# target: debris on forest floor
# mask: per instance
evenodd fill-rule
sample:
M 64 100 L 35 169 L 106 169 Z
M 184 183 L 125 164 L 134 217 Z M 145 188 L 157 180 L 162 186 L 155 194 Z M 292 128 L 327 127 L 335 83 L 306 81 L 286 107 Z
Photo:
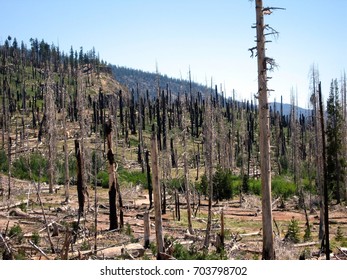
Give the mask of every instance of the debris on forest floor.
M 77 194 L 71 194 L 70 203 L 65 205 L 62 188 L 53 194 L 41 193 L 42 202 L 47 224 L 46 224 L 36 194 L 30 190 L 30 186 L 28 182 L 17 180 L 14 185 L 12 197 L 10 201 L 3 199 L 0 203 L 0 251 L 3 259 L 156 259 L 155 251 L 144 247 L 144 226 L 143 215 L 149 206 L 148 196 L 144 190 L 128 189 L 124 190 L 124 229 L 109 231 L 109 215 L 107 191 L 101 188 L 98 192 L 98 202 L 96 210 L 93 201 L 93 192 L 90 192 L 89 202 L 86 208 L 85 215 L 78 220 L 78 213 Z M 225 233 L 223 254 L 229 259 L 261 259 L 262 244 L 261 215 L 259 211 L 260 199 L 253 196 L 246 196 L 242 205 L 237 204 L 237 200 L 220 202 L 213 207 L 212 234 L 209 252 L 215 254 L 220 244 L 220 211 L 223 209 L 225 223 L 224 228 Z M 174 250 L 182 248 L 191 254 L 199 252 L 199 248 L 203 248 L 204 234 L 207 221 L 207 208 L 202 200 L 198 210 L 196 203 L 194 209 L 195 216 L 193 218 L 194 235 L 187 232 L 186 208 L 183 195 L 181 202 L 181 220 L 177 220 L 174 212 L 173 201 L 168 194 L 166 213 L 163 217 L 163 224 L 166 250 L 162 257 L 168 259 L 173 259 Z M 324 252 L 320 252 L 319 243 L 314 240 L 295 244 L 288 243 L 283 239 L 289 222 L 293 217 L 299 221 L 300 230 L 304 233 L 305 223 L 305 214 L 296 209 L 288 202 L 285 210 L 274 211 L 273 215 L 277 226 L 275 231 L 276 257 L 280 259 L 320 259 L 324 258 Z M 340 226 L 346 228 L 347 220 L 346 209 L 337 207 L 331 214 L 332 234 L 336 231 L 335 227 Z M 333 244 L 332 259 L 347 259 L 347 249 L 341 242 Z M 154 213 L 150 211 L 151 246 L 155 246 Z M 317 234 L 318 216 L 314 213 L 309 215 L 313 233 Z M 97 224 L 95 228 L 95 217 L 97 213 Z

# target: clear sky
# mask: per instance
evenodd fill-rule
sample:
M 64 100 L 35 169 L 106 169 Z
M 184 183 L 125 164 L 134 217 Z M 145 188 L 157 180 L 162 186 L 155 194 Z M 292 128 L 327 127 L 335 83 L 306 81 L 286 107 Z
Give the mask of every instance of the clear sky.
M 62 51 L 69 52 L 71 45 L 77 51 L 82 45 L 85 51 L 95 47 L 101 58 L 112 64 L 154 72 L 157 64 L 160 73 L 177 78 L 188 78 L 189 67 L 194 81 L 210 85 L 211 78 L 218 87 L 222 84 L 229 96 L 234 89 L 238 99 L 249 99 L 257 90 L 257 73 L 256 58 L 250 58 L 249 48 L 255 46 L 255 29 L 250 28 L 255 21 L 255 11 L 254 2 L 246 0 L 121 0 L 5 0 L 0 0 L 1 13 L 0 22 L 0 40 L 2 44 L 9 34 L 30 46 L 29 38 L 34 38 L 58 45 Z M 280 67 L 268 75 L 273 77 L 269 84 L 270 88 L 275 90 L 269 98 L 279 101 L 282 94 L 285 102 L 290 102 L 290 93 L 292 89 L 297 93 L 299 106 L 307 107 L 309 87 L 309 70 L 314 63 L 319 70 L 324 96 L 328 95 L 331 79 L 340 78 L 347 65 L 347 31 L 347 0 L 264 0 L 264 6 L 284 7 L 285 11 L 279 10 L 264 19 L 267 23 L 280 32 L 279 38 L 267 46 L 267 56 L 275 58 Z

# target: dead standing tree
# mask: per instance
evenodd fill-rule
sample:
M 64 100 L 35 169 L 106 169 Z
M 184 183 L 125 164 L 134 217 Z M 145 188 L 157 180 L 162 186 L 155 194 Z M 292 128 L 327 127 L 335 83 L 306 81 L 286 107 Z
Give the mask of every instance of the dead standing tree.
M 164 253 L 164 243 L 162 225 L 162 221 L 161 198 L 160 184 L 159 175 L 158 151 L 157 137 L 154 124 L 152 129 L 151 144 L 151 149 L 152 171 L 152 181 L 154 201 L 155 221 L 156 236 L 157 254 L 157 259 L 161 259 L 161 254 Z
M 205 149 L 204 147 L 205 156 L 204 154 L 206 172 L 208 180 L 208 218 L 206 228 L 206 232 L 204 242 L 204 248 L 207 252 L 209 246 L 212 224 L 212 210 L 213 188 L 213 179 L 212 181 L 213 173 L 214 146 L 214 128 L 213 126 L 214 122 L 214 118 L 213 107 L 209 98 L 206 98 L 205 105 L 205 113 L 204 128 L 203 132 L 204 136 L 204 143 Z
M 109 167 L 108 171 L 109 175 L 109 202 L 110 212 L 109 216 L 110 226 L 110 230 L 117 229 L 118 227 L 118 222 L 116 200 L 118 194 L 119 207 L 120 217 L 120 228 L 123 228 L 124 224 L 123 217 L 122 204 L 122 200 L 119 188 L 117 177 L 117 171 L 116 164 L 112 148 L 112 123 L 110 118 L 108 122 L 105 126 L 105 133 L 107 141 L 107 149 L 108 147 L 107 158 L 109 163 Z
M 189 173 L 187 155 L 188 151 L 187 150 L 187 127 L 186 127 L 183 132 L 183 144 L 184 152 L 183 156 L 184 162 L 184 181 L 186 194 L 187 210 L 188 230 L 190 234 L 194 234 L 194 232 L 192 224 L 192 213 L 190 200 Z
M 255 9 L 256 7 L 256 38 L 257 46 L 250 49 L 249 50 L 253 53 L 255 49 L 257 53 L 258 75 L 258 87 L 259 109 L 260 150 L 261 185 L 262 193 L 262 206 L 263 240 L 263 245 L 262 258 L 269 260 L 275 259 L 274 243 L 273 236 L 273 223 L 271 201 L 271 169 L 270 146 L 270 136 L 269 111 L 268 103 L 267 70 L 272 70 L 276 66 L 275 62 L 272 58 L 266 57 L 265 52 L 266 35 L 272 35 L 277 36 L 279 33 L 267 25 L 264 24 L 264 14 L 271 14 L 274 9 L 282 9 L 271 7 L 263 8 L 263 0 L 256 0 Z M 265 29 L 270 30 L 270 32 L 265 34 Z
M 78 203 L 79 207 L 78 214 L 78 220 L 80 220 L 80 217 L 83 216 L 84 212 L 85 195 L 86 189 L 84 178 L 83 173 L 84 175 L 84 163 L 83 152 L 81 142 L 81 140 L 75 139 L 75 153 L 77 161 L 77 185 Z
M 49 159 L 48 163 L 49 165 L 48 169 L 49 179 L 49 193 L 53 193 L 53 189 L 55 173 L 55 168 L 54 164 L 56 157 L 56 109 L 54 97 L 54 93 L 52 87 L 52 82 L 50 70 L 48 70 L 46 74 L 47 76 L 47 80 L 45 86 L 46 91 L 44 96 L 45 108 L 45 116 L 46 122 L 45 122 L 47 134 L 48 157 Z

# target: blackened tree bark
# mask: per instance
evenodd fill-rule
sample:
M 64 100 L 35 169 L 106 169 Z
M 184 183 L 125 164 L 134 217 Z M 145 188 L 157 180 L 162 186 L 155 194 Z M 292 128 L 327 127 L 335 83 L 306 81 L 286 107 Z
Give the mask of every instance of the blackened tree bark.
M 79 219 L 84 214 L 85 194 L 85 185 L 83 173 L 84 173 L 84 165 L 83 152 L 81 149 L 80 140 L 76 139 L 75 140 L 75 154 L 77 161 L 77 190 L 78 200 L 79 210 L 78 208 Z
M 324 214 L 325 236 L 325 247 L 326 259 L 330 261 L 330 251 L 329 230 L 329 216 L 328 209 L 329 211 L 328 202 L 328 197 L 327 176 L 326 151 L 325 130 L 323 105 L 321 88 L 321 84 L 320 82 L 318 86 L 319 96 L 319 101 L 320 115 L 322 139 L 322 143 L 323 151 L 322 150 L 323 158 L 323 179 L 324 201 Z
M 105 133 L 107 141 L 107 150 L 108 148 L 107 157 L 109 165 L 108 171 L 109 175 L 109 202 L 110 212 L 109 216 L 110 226 L 110 230 L 116 229 L 118 228 L 117 205 L 116 198 L 118 194 L 118 200 L 120 216 L 120 228 L 123 228 L 124 224 L 123 217 L 122 202 L 117 176 L 117 169 L 115 166 L 116 164 L 112 148 L 113 144 L 112 143 L 112 123 L 110 118 L 108 122 L 105 126 Z
M 149 161 L 149 152 L 147 149 L 145 153 L 146 168 L 147 176 L 147 180 L 149 196 L 149 203 L 150 203 L 149 208 L 150 210 L 153 206 L 153 196 L 152 198 L 153 193 L 152 184 L 151 171 Z

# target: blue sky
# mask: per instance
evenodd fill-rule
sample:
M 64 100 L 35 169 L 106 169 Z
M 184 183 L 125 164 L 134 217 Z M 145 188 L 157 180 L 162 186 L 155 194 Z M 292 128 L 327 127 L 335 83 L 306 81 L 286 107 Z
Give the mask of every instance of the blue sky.
M 215 84 L 224 86 L 229 96 L 234 89 L 238 99 L 250 99 L 257 90 L 257 72 L 256 59 L 251 59 L 248 48 L 255 46 L 255 29 L 250 28 L 255 21 L 254 2 L 247 0 L 177 0 L 173 1 L 135 0 L 100 0 L 96 1 L 82 0 L 61 0 L 57 1 L 33 0 L 0 0 L 2 15 L 0 19 L 0 40 L 2 44 L 9 34 L 30 46 L 29 39 L 34 38 L 59 45 L 60 49 L 68 52 L 71 46 L 78 50 L 82 45 L 85 51 L 95 47 L 101 58 L 112 64 L 155 72 L 157 63 L 159 73 L 178 78 L 187 78 L 190 67 L 194 81 L 209 85 L 212 78 Z M 309 70 L 314 63 L 319 70 L 324 96 L 328 95 L 331 79 L 340 78 L 347 65 L 346 13 L 347 7 L 347 0 L 264 0 L 264 6 L 284 7 L 285 11 L 280 10 L 265 18 L 266 22 L 280 32 L 279 38 L 267 46 L 267 55 L 276 59 L 280 67 L 268 75 L 273 77 L 268 86 L 276 91 L 271 93 L 270 99 L 280 100 L 281 94 L 288 103 L 292 89 L 298 97 L 298 104 L 307 108 L 309 87 Z

